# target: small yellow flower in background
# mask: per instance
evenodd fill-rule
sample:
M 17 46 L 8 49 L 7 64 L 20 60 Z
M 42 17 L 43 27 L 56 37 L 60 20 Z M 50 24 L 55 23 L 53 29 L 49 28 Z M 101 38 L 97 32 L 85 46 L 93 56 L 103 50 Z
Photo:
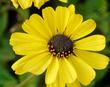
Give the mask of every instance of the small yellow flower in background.
M 16 8 L 18 8 L 19 4 L 20 5 L 22 9 L 26 9 L 32 6 L 33 2 L 34 4 L 34 6 L 38 8 L 39 8 L 46 2 L 50 0 L 11 0 L 13 4 L 15 7 Z
M 65 2 L 65 3 L 69 1 L 67 0 L 60 0 L 58 1 Z
M 18 8 L 19 4 L 20 5 L 22 9 L 26 9 L 32 6 L 33 2 L 35 4 L 33 5 L 39 9 L 42 5 L 48 1 L 50 0 L 11 0 L 13 4 L 15 7 L 16 8 Z M 61 2 L 65 2 L 65 3 L 69 0 L 60 0 Z
M 22 27 L 23 29 L 26 33 L 22 33 L 18 32 L 13 33 L 10 40 L 10 44 L 11 44 L 16 54 L 20 55 L 24 56 L 23 57 L 13 64 L 12 67 L 16 74 L 23 74 L 27 72 L 31 72 L 33 74 L 37 75 L 41 74 L 46 71 L 45 80 L 47 87 L 65 87 L 66 84 L 67 86 L 68 87 L 80 87 L 80 83 L 84 85 L 86 85 L 90 84 L 92 80 L 94 80 L 96 74 L 95 73 L 94 69 L 96 69 L 100 70 L 106 68 L 110 59 L 107 56 L 97 53 L 97 51 L 102 51 L 105 47 L 105 37 L 102 35 L 96 35 L 86 36 L 89 34 L 94 31 L 96 27 L 96 23 L 91 19 L 89 19 L 85 21 L 83 21 L 83 17 L 79 14 L 75 14 L 75 9 L 74 5 L 70 5 L 68 8 L 59 6 L 58 6 L 55 11 L 53 8 L 49 7 L 45 8 L 42 12 L 43 18 L 37 14 L 33 14 L 30 18 L 23 23 Z

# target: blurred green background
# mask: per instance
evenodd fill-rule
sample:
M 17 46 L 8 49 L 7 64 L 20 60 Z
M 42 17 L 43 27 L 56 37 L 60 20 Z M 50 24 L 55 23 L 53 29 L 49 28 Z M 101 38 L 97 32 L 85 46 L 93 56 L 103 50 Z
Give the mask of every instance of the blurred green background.
M 12 4 L 10 0 L 0 0 L 0 87 L 18 87 L 16 85 L 24 81 L 24 80 L 27 81 L 27 84 L 22 84 L 23 86 L 21 87 L 43 87 L 45 86 L 44 81 L 44 75 L 39 76 L 29 77 L 30 75 L 29 73 L 22 75 L 19 76 L 15 75 L 11 68 L 11 66 L 14 62 L 20 58 L 20 56 L 16 55 L 9 44 L 9 40 L 11 33 L 15 32 L 16 31 L 22 31 L 21 26 L 21 25 L 25 19 L 29 18 L 29 16 L 33 13 L 37 13 L 41 15 L 41 10 L 47 6 L 51 6 L 55 8 L 56 6 L 60 5 L 64 6 L 68 6 L 70 4 L 75 4 L 76 8 L 76 13 L 79 13 L 83 15 L 84 19 L 85 20 L 89 18 L 91 18 L 95 20 L 97 24 L 97 29 L 92 33 L 97 34 L 102 34 L 106 36 L 107 40 L 106 44 L 107 44 L 106 48 L 102 51 L 100 52 L 110 57 L 110 0 L 69 0 L 68 3 L 62 3 L 57 0 L 51 0 L 41 7 L 41 9 L 39 10 L 33 6 L 27 10 L 22 10 L 21 8 L 15 9 Z M 109 67 L 104 70 L 96 71 L 97 73 L 96 79 L 88 86 L 86 87 L 110 87 L 110 65 L 107 66 Z M 31 79 L 30 81 L 24 79 L 28 78 Z

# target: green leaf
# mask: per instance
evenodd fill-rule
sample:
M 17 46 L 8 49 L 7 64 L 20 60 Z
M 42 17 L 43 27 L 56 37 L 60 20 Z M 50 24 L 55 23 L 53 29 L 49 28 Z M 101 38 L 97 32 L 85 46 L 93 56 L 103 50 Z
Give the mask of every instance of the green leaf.
M 28 19 L 29 15 L 29 10 L 24 10 L 20 8 L 18 8 L 17 11 L 19 15 L 19 17 L 18 15 L 19 20 L 24 20 Z
M 4 67 L 0 66 L 0 87 L 13 87 L 17 82 L 16 81 L 11 75 Z
M 80 0 L 68 0 L 69 5 L 70 4 L 74 4 Z
M 2 36 L 7 26 L 8 18 L 8 13 L 6 12 L 2 12 L 4 13 L 0 13 L 0 36 Z
M 2 37 L 1 41 L 0 45 L 1 43 L 0 52 L 0 63 L 4 61 L 5 62 L 10 60 L 14 58 L 15 58 L 14 52 L 9 44 L 9 38 L 7 37 Z
M 20 76 L 19 77 L 20 83 L 16 84 L 18 85 L 21 85 L 22 83 L 22 87 L 36 87 L 38 83 L 39 77 L 35 75 L 29 74 L 31 73 L 28 73 L 24 74 Z

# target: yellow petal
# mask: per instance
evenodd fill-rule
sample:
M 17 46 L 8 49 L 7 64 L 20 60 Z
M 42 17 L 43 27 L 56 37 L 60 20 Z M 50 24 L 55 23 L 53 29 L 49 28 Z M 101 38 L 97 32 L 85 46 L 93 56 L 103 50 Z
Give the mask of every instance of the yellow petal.
M 32 5 L 33 0 L 18 0 L 19 5 L 24 9 L 31 7 Z
M 45 73 L 45 71 L 51 62 L 53 57 L 52 56 L 46 60 L 42 61 L 42 62 L 39 66 L 34 68 L 31 70 L 28 71 L 36 75 L 42 74 L 44 71 Z
M 72 83 L 76 80 L 77 76 L 76 71 L 75 71 L 73 66 L 72 68 L 72 65 L 66 60 L 68 59 L 63 58 L 59 60 L 59 72 L 61 77 L 65 83 Z
M 48 1 L 50 0 L 34 0 L 34 6 L 38 8 L 39 10 L 41 6 Z
M 50 7 L 46 7 L 48 8 L 43 9 L 42 13 L 43 15 L 43 17 L 46 22 L 51 30 L 53 34 L 54 35 L 55 35 L 57 31 L 56 24 L 56 15 L 54 9 Z
M 97 53 L 91 52 L 80 50 L 76 50 L 78 49 L 74 50 L 74 53 L 83 60 L 87 63 L 92 67 L 96 69 L 100 69 L 98 70 L 106 68 L 109 62 L 109 58 L 107 56 Z M 86 56 L 85 57 L 85 55 L 86 55 Z
M 91 36 L 90 36 L 75 42 L 75 48 L 83 50 L 97 51 L 100 51 L 104 49 L 105 47 L 105 37 L 101 35 L 93 35 Z
M 74 67 L 77 73 L 78 79 L 83 85 L 87 85 L 91 83 L 91 82 L 95 77 L 95 71 L 90 67 L 92 66 L 90 66 L 79 58 L 74 56 L 73 56 L 69 58 L 69 60 Z
M 68 9 L 70 13 L 70 16 L 74 14 L 75 14 L 75 7 L 72 3 L 72 5 L 70 5 L 69 4 Z
M 55 81 L 53 82 L 55 83 L 50 84 L 46 84 L 46 87 L 65 87 L 65 82 L 64 84 L 63 78 L 62 80 L 59 74 L 58 74 Z
M 37 38 L 41 39 L 46 40 L 45 37 L 46 36 L 41 35 L 37 30 L 36 32 L 36 28 L 33 28 L 30 24 L 28 20 L 27 20 L 23 23 L 22 27 L 25 32 L 31 35 L 36 36 L 36 38 Z
M 16 54 L 23 55 L 28 55 L 26 54 L 30 55 L 28 54 L 38 53 L 42 51 L 43 52 L 44 51 L 48 51 L 47 42 L 44 40 L 38 38 L 28 34 L 24 33 L 13 33 L 11 36 L 10 43 L 13 47 L 13 51 L 14 50 Z
M 30 59 L 32 60 L 27 61 L 23 68 L 29 72 L 30 72 L 37 75 L 43 73 L 51 62 L 53 57 L 54 56 L 50 56 L 52 55 L 48 52 L 43 52 L 45 53 L 42 53 L 32 58 Z
M 21 68 L 23 67 L 20 67 L 16 69 L 15 74 L 20 75 L 27 73 L 27 71 L 23 69 Z
M 65 29 L 65 34 L 70 37 L 71 34 L 74 33 L 74 32 L 79 26 L 83 20 L 83 17 L 79 14 L 73 14 L 69 20 L 68 23 L 66 31 Z
M 40 38 L 45 38 L 46 39 L 52 36 L 52 33 L 49 28 L 44 21 L 39 15 L 35 14 L 33 14 L 28 21 L 27 19 L 22 26 L 24 30 L 25 31 L 30 34 L 31 34 Z
M 52 33 L 50 29 L 43 19 L 37 14 L 33 14 L 33 16 L 32 14 L 29 20 L 30 25 L 36 33 L 37 35 L 39 33 L 40 34 L 45 37 L 45 38 L 49 40 L 50 38 L 51 36 L 52 38 Z
M 65 3 L 69 1 L 67 0 L 60 0 L 58 1 L 65 2 Z
M 27 72 L 27 70 L 23 69 L 23 67 L 26 63 L 28 61 L 33 57 L 36 55 L 34 54 L 30 54 L 32 55 L 25 56 L 16 61 L 11 67 L 15 72 L 17 74 L 23 74 Z
M 68 84 L 67 83 L 67 87 L 81 87 L 80 83 L 76 80 L 74 83 Z
M 15 7 L 16 8 L 18 8 L 18 4 L 17 0 L 11 0 L 13 4 Z
M 94 31 L 94 30 L 96 27 L 96 23 L 93 21 L 95 20 L 89 19 L 88 20 L 83 22 L 72 34 L 71 38 L 74 40 L 81 38 L 89 34 Z
M 55 80 L 56 79 L 59 67 L 59 65 L 58 58 L 53 58 L 52 62 L 51 63 L 48 67 L 46 73 L 46 75 L 45 80 L 46 84 L 52 84 Z
M 68 22 L 69 16 L 69 10 L 65 7 L 58 6 L 56 9 L 56 16 L 57 24 L 58 32 L 63 33 L 64 32 Z

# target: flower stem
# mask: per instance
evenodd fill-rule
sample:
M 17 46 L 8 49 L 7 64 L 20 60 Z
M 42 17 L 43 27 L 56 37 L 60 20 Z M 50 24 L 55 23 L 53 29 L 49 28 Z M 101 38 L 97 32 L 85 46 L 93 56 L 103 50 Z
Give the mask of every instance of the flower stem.
M 29 82 L 31 82 L 29 81 L 35 77 L 35 75 L 30 75 L 29 77 L 19 84 L 13 87 L 24 87 L 24 85 L 25 85 Z

